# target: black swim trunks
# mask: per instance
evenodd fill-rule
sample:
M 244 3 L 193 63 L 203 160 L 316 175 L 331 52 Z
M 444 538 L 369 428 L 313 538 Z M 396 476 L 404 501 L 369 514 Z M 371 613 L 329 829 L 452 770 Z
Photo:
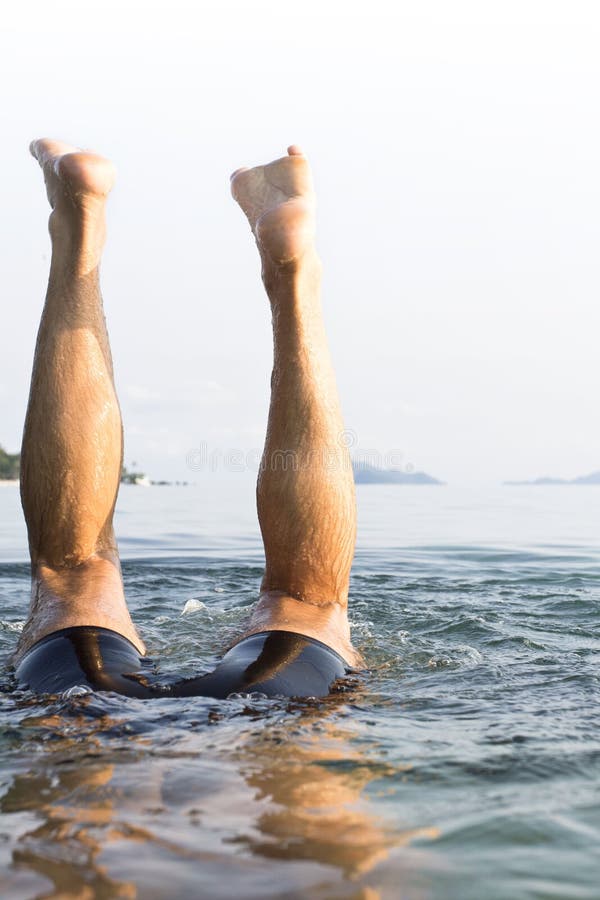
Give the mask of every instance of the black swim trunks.
M 159 684 L 149 677 L 150 662 L 142 656 L 129 640 L 112 630 L 93 626 L 78 626 L 60 630 L 44 637 L 28 650 L 17 665 L 15 673 L 18 687 L 40 693 L 61 693 L 79 686 L 96 691 L 109 691 L 140 698 L 201 696 L 227 699 L 231 694 L 256 692 L 267 696 L 306 697 L 322 697 L 328 695 L 334 682 L 347 673 L 347 667 L 342 657 L 325 644 L 313 638 L 287 631 L 260 632 L 243 639 L 226 653 L 213 672 L 170 684 Z

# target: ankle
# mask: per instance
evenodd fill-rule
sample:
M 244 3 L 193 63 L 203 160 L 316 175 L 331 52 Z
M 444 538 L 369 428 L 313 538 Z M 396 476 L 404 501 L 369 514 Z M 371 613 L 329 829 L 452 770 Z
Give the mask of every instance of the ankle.
M 80 209 L 65 211 L 55 209 L 50 216 L 49 225 L 52 247 L 51 275 L 87 275 L 99 266 L 107 230 L 103 210 Z
M 331 602 L 318 606 L 295 598 L 282 591 L 262 591 L 258 602 L 252 613 L 245 635 L 274 630 L 290 631 L 312 637 L 328 645 L 344 658 L 348 664 L 354 666 L 362 664 L 362 658 L 352 645 L 346 607 L 345 603 Z

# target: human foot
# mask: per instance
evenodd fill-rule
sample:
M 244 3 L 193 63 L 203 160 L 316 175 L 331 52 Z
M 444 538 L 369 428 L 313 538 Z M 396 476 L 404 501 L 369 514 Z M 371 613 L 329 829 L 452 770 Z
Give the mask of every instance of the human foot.
M 264 261 L 279 267 L 293 266 L 313 246 L 315 227 L 315 199 L 309 165 L 301 150 L 293 145 L 288 148 L 288 155 L 265 166 L 238 169 L 231 177 L 231 193 L 247 217 Z
M 41 166 L 52 211 L 50 218 L 50 232 L 55 249 L 74 253 L 77 258 L 76 268 L 80 274 L 86 274 L 98 265 L 105 236 L 105 225 L 104 212 L 106 199 L 114 183 L 116 170 L 110 161 L 96 154 L 82 150 L 66 143 L 49 139 L 42 139 L 31 142 L 30 150 Z

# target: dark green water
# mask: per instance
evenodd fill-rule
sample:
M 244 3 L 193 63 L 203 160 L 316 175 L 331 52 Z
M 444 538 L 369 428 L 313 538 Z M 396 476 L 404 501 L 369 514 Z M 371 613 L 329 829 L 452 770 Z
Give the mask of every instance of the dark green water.
M 9 897 L 408 898 L 600 898 L 600 540 L 600 488 L 466 490 L 375 486 L 359 489 L 360 534 L 352 587 L 352 634 L 373 668 L 367 678 L 326 701 L 303 704 L 249 699 L 136 701 L 108 694 L 42 699 L 7 691 L 0 698 L 0 895 Z M 261 552 L 248 484 L 207 488 L 124 489 L 118 515 L 127 594 L 137 623 L 162 672 L 190 674 L 210 667 L 221 647 L 236 634 L 254 599 L 261 572 Z M 0 489 L 0 653 L 7 660 L 24 618 L 29 580 L 15 488 Z M 181 615 L 189 599 L 199 600 L 194 610 Z

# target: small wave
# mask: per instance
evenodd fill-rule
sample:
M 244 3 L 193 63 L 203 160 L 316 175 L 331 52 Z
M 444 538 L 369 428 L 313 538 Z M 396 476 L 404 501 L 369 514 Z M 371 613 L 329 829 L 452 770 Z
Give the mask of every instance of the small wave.
M 21 633 L 25 625 L 25 620 L 17 621 L 8 621 L 0 620 L 0 630 L 13 633 Z
M 429 659 L 427 664 L 429 668 L 462 668 L 469 669 L 478 665 L 483 661 L 483 657 L 480 651 L 473 647 L 466 645 L 459 645 L 449 650 L 445 650 L 442 655 L 436 656 Z

